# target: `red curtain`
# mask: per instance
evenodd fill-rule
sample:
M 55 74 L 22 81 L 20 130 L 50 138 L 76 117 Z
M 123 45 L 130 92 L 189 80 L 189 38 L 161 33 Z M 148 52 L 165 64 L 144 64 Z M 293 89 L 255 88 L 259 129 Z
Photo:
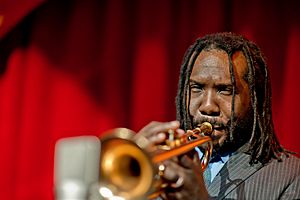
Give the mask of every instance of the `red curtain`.
M 175 119 L 175 98 L 180 65 L 185 51 L 196 38 L 212 32 L 231 31 L 243 34 L 258 43 L 265 54 L 270 68 L 273 90 L 273 113 L 277 135 L 284 146 L 293 151 L 300 152 L 298 130 L 297 125 L 300 108 L 297 104 L 300 97 L 299 85 L 300 61 L 297 56 L 300 51 L 300 15 L 298 1 L 220 0 L 207 1 L 203 0 L 148 0 L 140 1 L 112 0 L 108 1 L 88 0 L 42 1 L 28 0 L 0 0 L 0 155 L 0 199 L 46 200 L 53 199 L 53 175 L 54 145 L 59 138 L 80 135 L 98 135 L 105 130 L 116 127 L 127 127 L 136 131 L 152 120 L 166 121 Z

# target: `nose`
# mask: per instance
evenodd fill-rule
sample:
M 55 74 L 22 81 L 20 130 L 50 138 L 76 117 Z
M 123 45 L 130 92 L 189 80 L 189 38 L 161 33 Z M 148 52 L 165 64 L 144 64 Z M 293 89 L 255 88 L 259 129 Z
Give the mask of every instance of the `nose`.
M 215 117 L 220 115 L 220 109 L 216 99 L 216 93 L 215 95 L 213 91 L 207 91 L 204 95 L 203 93 L 203 98 L 200 105 L 199 110 L 200 114 L 206 116 Z

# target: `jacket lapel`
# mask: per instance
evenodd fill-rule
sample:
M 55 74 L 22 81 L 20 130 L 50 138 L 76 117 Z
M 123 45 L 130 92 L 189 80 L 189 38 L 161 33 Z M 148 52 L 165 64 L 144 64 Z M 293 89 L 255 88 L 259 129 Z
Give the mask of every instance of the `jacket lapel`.
M 242 187 L 244 182 L 247 178 L 253 174 L 263 166 L 260 163 L 250 166 L 249 162 L 250 160 L 250 155 L 244 153 L 244 151 L 246 147 L 244 146 L 233 155 L 230 158 L 218 174 L 214 179 L 212 183 L 207 187 L 209 194 L 213 197 L 217 197 L 217 199 L 223 199 L 228 194 L 239 186 Z

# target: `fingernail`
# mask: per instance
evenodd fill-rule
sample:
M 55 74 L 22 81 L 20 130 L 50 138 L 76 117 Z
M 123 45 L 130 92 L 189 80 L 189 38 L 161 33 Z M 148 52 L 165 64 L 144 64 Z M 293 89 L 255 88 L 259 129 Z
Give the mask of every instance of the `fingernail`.
M 170 122 L 171 126 L 179 126 L 179 121 L 172 121 Z
M 178 134 L 180 136 L 186 133 L 185 132 L 185 131 L 181 129 L 177 129 L 176 131 Z
M 158 133 L 157 136 L 157 138 L 161 139 L 165 139 L 166 135 L 165 137 L 165 133 Z

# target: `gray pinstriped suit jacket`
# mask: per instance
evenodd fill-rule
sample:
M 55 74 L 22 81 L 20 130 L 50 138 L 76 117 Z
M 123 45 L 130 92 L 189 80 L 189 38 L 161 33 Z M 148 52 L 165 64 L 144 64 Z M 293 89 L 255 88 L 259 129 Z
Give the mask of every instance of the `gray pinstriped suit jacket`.
M 236 199 L 240 200 L 247 199 L 268 200 L 275 199 L 300 199 L 300 159 L 293 156 L 288 157 L 290 158 L 283 158 L 283 162 L 278 162 L 277 160 L 273 160 L 269 163 L 265 165 L 257 164 L 250 166 L 249 162 L 250 160 L 250 156 L 240 150 L 236 154 L 231 156 L 230 158 L 209 186 L 207 186 L 208 191 L 212 199 Z

